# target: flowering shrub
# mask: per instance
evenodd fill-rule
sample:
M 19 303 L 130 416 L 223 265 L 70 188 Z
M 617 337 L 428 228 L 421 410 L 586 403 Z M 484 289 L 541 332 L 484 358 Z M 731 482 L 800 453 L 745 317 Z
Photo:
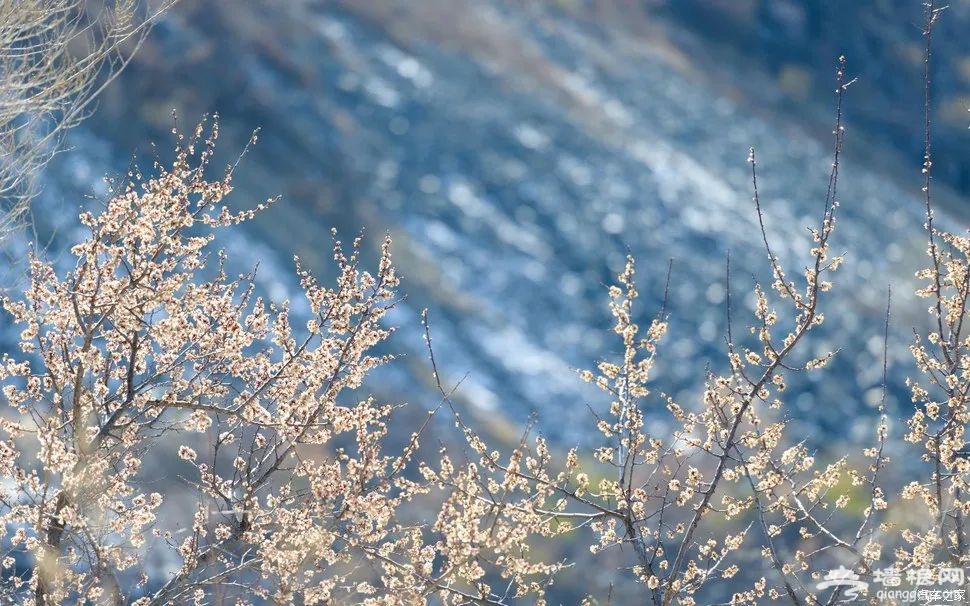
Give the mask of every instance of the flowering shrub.
M 298 272 L 314 318 L 300 331 L 291 326 L 288 306 L 268 305 L 254 294 L 250 275 L 231 279 L 221 267 L 210 280 L 197 280 L 216 229 L 250 218 L 252 211 L 233 214 L 220 202 L 231 189 L 231 172 L 212 182 L 204 177 L 216 131 L 203 143 L 200 130 L 180 150 L 172 168 L 116 194 L 99 214 L 82 214 L 90 239 L 74 247 L 75 268 L 62 277 L 40 258 L 30 258 L 31 285 L 22 299 L 4 298 L 4 308 L 21 326 L 22 359 L 4 356 L 1 373 L 5 400 L 17 413 L 2 420 L 2 525 L 13 532 L 3 540 L 11 555 L 5 563 L 4 591 L 21 599 L 27 586 L 37 603 L 59 603 L 85 598 L 98 602 L 171 603 L 182 603 L 210 586 L 233 587 L 251 571 L 267 581 L 255 584 L 252 593 L 285 599 L 299 594 L 307 603 L 327 600 L 344 590 L 339 566 L 353 567 L 353 549 L 406 549 L 414 537 L 395 525 L 393 512 L 420 488 L 400 474 L 409 453 L 388 456 L 379 451 L 389 409 L 368 399 L 344 404 L 340 394 L 358 387 L 367 371 L 384 361 L 369 351 L 389 333 L 379 322 L 393 300 L 395 278 L 386 242 L 375 274 L 359 269 L 358 242 L 348 257 L 338 241 L 333 252 L 340 274 L 336 288 L 320 286 L 304 269 Z M 159 523 L 157 513 L 166 496 L 154 491 L 144 465 L 156 457 L 155 464 L 184 469 L 185 480 L 197 493 L 196 509 L 171 529 Z M 144 570 L 144 552 L 170 548 L 180 567 L 163 584 L 153 583 Z M 194 432 L 204 434 L 204 452 L 182 443 L 174 453 L 166 444 Z M 13 557 L 22 554 L 34 560 L 32 575 L 14 573 Z

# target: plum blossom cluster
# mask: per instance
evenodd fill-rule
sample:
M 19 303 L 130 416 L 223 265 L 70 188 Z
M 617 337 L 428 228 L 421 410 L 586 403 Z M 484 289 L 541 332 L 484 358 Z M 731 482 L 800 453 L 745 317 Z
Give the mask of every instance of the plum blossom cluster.
M 415 604 L 437 594 L 457 604 L 468 591 L 485 591 L 478 551 L 505 549 L 514 594 L 534 590 L 531 577 L 548 570 L 511 564 L 525 533 L 512 523 L 499 533 L 480 524 L 492 511 L 469 490 L 443 496 L 437 524 L 407 524 L 404 506 L 429 489 L 409 464 L 418 446 L 418 434 L 395 453 L 384 444 L 392 407 L 358 395 L 365 374 L 388 359 L 373 349 L 390 335 L 382 320 L 395 301 L 398 279 L 391 263 L 389 239 L 382 243 L 373 273 L 362 268 L 360 239 L 347 248 L 334 241 L 335 286 L 324 286 L 297 262 L 297 273 L 312 319 L 294 327 L 288 303 L 270 303 L 255 295 L 254 275 L 228 276 L 224 254 L 210 249 L 217 229 L 249 219 L 255 211 L 231 211 L 223 201 L 232 188 L 232 169 L 216 180 L 207 177 L 218 129 L 202 125 L 189 137 L 180 137 L 174 163 L 147 180 L 137 173 L 97 211 L 81 214 L 90 237 L 71 249 L 77 263 L 63 275 L 39 256 L 29 258 L 29 286 L 22 296 L 1 299 L 6 315 L 21 327 L 19 355 L 5 354 L 0 362 L 0 383 L 6 411 L 0 417 L 0 542 L 3 550 L 0 601 L 44 605 L 72 603 L 153 605 L 194 603 Z M 178 485 L 159 483 L 159 470 L 177 473 Z M 176 517 L 161 515 L 173 498 L 181 509 Z
M 842 98 L 848 85 L 842 58 L 837 74 L 838 108 L 829 188 L 801 277 L 792 280 L 770 245 L 758 191 L 757 159 L 752 148 L 749 157 L 755 204 L 772 281 L 768 290 L 755 283 L 753 320 L 735 334 L 728 263 L 726 367 L 723 373 L 710 372 L 701 401 L 689 404 L 653 390 L 651 375 L 667 326 L 664 308 L 644 328 L 637 324 L 633 307 L 638 295 L 632 257 L 608 293 L 621 355 L 579 375 L 606 393 L 612 403 L 593 412 L 592 426 L 600 433 L 599 443 L 554 456 L 543 438 L 526 435 L 510 453 L 489 447 L 452 405 L 452 412 L 472 454 L 460 469 L 443 453 L 440 473 L 423 467 L 426 476 L 443 487 L 467 493 L 497 529 L 526 528 L 534 544 L 563 535 L 580 535 L 597 561 L 621 562 L 617 578 L 640 584 L 642 600 L 656 605 L 718 603 L 744 604 L 779 603 L 806 604 L 838 603 L 853 596 L 823 581 L 822 572 L 841 567 L 866 580 L 881 574 L 880 560 L 890 560 L 899 574 L 935 577 L 967 563 L 966 515 L 970 515 L 968 448 L 965 439 L 970 378 L 970 340 L 963 325 L 970 295 L 970 239 L 936 232 L 928 202 L 931 267 L 919 275 L 930 282 L 921 293 L 935 302 L 930 310 L 939 329 L 916 341 L 912 351 L 925 380 L 910 382 L 915 406 L 906 439 L 924 448 L 923 459 L 931 466 L 925 481 L 915 481 L 894 496 L 886 489 L 888 423 L 884 392 L 869 445 L 835 458 L 810 451 L 801 436 L 791 434 L 786 420 L 785 389 L 794 373 L 820 373 L 836 355 L 830 351 L 811 351 L 808 335 L 825 321 L 821 305 L 844 258 L 830 252 L 839 207 L 838 186 L 844 131 L 841 121 Z M 647 419 L 665 419 L 674 431 L 655 434 L 648 430 Z M 907 501 L 919 500 L 930 515 L 913 517 Z M 609 598 L 613 586 L 605 596 L 589 596 L 589 605 Z M 555 574 L 557 562 L 548 562 L 545 573 Z

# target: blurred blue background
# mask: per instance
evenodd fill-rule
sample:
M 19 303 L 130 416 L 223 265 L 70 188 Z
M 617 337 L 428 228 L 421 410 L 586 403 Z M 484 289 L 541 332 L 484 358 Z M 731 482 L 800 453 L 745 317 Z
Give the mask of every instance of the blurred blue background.
M 833 248 L 848 258 L 824 307 L 828 322 L 805 351 L 805 357 L 840 348 L 836 363 L 823 372 L 792 379 L 785 414 L 817 449 L 837 447 L 870 436 L 882 379 L 882 324 L 888 285 L 894 288 L 889 406 L 897 418 L 910 406 L 903 384 L 912 332 L 926 321 L 925 304 L 911 297 L 914 271 L 926 263 L 919 172 L 922 159 L 922 4 L 918 1 L 761 0 L 422 0 L 258 1 L 185 0 L 164 18 L 53 167 L 34 212 L 38 238 L 58 246 L 80 237 L 74 215 L 86 197 L 104 196 L 103 175 L 123 174 L 135 156 L 145 165 L 172 145 L 173 109 L 185 129 L 206 112 L 221 114 L 223 162 L 234 161 L 254 128 L 262 128 L 259 144 L 242 161 L 233 198 L 241 207 L 281 194 L 282 202 L 220 242 L 244 269 L 261 260 L 260 285 L 275 299 L 295 296 L 291 256 L 297 254 L 322 277 L 329 271 L 331 225 L 347 240 L 364 228 L 371 253 L 388 231 L 405 282 L 393 320 L 400 328 L 387 347 L 402 358 L 376 374 L 369 388 L 381 397 L 422 411 L 437 403 L 421 333 L 419 311 L 428 306 L 440 366 L 449 384 L 464 378 L 455 398 L 495 435 L 512 440 L 531 414 L 560 447 L 592 438 L 589 405 L 602 403 L 573 372 L 618 353 L 620 343 L 612 338 L 605 294 L 629 251 L 638 259 L 644 321 L 659 309 L 668 262 L 673 261 L 668 308 L 671 325 L 656 374 L 656 387 L 687 407 L 697 406 L 706 370 L 725 369 L 725 256 L 731 252 L 736 331 L 750 316 L 752 285 L 769 277 L 751 197 L 748 147 L 759 150 L 761 195 L 774 248 L 793 275 L 799 275 L 811 245 L 807 228 L 821 216 L 831 159 L 836 57 L 846 55 L 852 84 L 846 100 L 847 143 L 840 187 L 841 216 Z M 935 164 L 942 226 L 964 230 L 970 179 L 967 130 L 970 102 L 970 2 L 954 1 L 938 26 L 933 74 L 937 158 Z M 669 430 L 659 413 L 651 416 L 654 433 Z

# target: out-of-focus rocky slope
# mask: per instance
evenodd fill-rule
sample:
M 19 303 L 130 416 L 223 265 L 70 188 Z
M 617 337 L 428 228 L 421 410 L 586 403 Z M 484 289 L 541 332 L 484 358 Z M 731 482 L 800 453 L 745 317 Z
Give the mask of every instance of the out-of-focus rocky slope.
M 385 396 L 426 406 L 434 402 L 418 318 L 421 307 L 430 307 L 438 359 L 449 381 L 465 376 L 458 396 L 486 417 L 519 424 L 535 411 L 542 431 L 570 443 L 591 434 L 587 403 L 598 397 L 579 383 L 572 369 L 618 352 L 606 308 L 605 290 L 629 251 L 638 258 L 644 321 L 659 308 L 668 260 L 673 259 L 670 295 L 671 332 L 661 353 L 656 385 L 689 407 L 695 403 L 706 368 L 724 369 L 725 253 L 731 251 L 736 322 L 744 322 L 754 276 L 765 278 L 766 261 L 751 200 L 748 146 L 758 148 L 762 200 L 775 249 L 796 275 L 811 245 L 806 228 L 822 213 L 831 149 L 819 116 L 830 117 L 832 81 L 812 78 L 810 87 L 829 92 L 819 104 L 784 105 L 773 72 L 728 54 L 681 24 L 682 12 L 627 3 L 547 3 L 494 0 L 348 0 L 344 2 L 238 2 L 186 0 L 158 26 L 129 69 L 108 91 L 98 112 L 72 140 L 77 150 L 61 157 L 36 213 L 39 229 L 70 237 L 74 206 L 104 172 L 123 171 L 133 153 L 147 154 L 149 140 L 166 148 L 175 108 L 181 124 L 190 126 L 203 111 L 221 113 L 223 158 L 231 161 L 255 127 L 263 128 L 259 143 L 243 161 L 234 199 L 245 206 L 281 193 L 283 201 L 223 244 L 248 263 L 262 256 L 264 285 L 277 297 L 292 292 L 290 255 L 296 253 L 326 275 L 332 225 L 347 239 L 365 226 L 372 246 L 386 230 L 393 236 L 407 296 L 392 319 L 402 327 L 389 346 L 406 357 L 381 374 L 374 387 Z M 826 371 L 793 381 L 787 414 L 822 435 L 870 431 L 881 377 L 881 325 L 888 283 L 894 284 L 893 406 L 906 407 L 903 378 L 911 326 L 922 323 L 925 304 L 911 297 L 914 270 L 925 262 L 916 155 L 906 167 L 877 152 L 872 135 L 850 121 L 840 190 L 841 216 L 833 247 L 849 258 L 824 306 L 828 321 L 806 355 L 841 347 L 836 363 Z M 877 99 L 860 85 L 849 91 L 850 116 L 862 116 Z M 917 125 L 919 106 L 897 108 L 900 122 Z M 814 65 L 809 69 L 830 72 L 832 59 Z
M 850 118 L 878 145 L 897 150 L 910 159 L 922 156 L 924 134 L 914 118 L 923 105 L 924 12 L 930 3 L 925 0 L 870 0 L 862 3 L 837 0 L 681 0 L 657 3 L 656 9 L 676 20 L 683 27 L 700 35 L 707 52 L 722 58 L 733 57 L 763 71 L 777 85 L 766 90 L 767 96 L 790 108 L 828 101 L 831 58 L 846 55 L 860 77 L 855 86 L 856 101 L 849 109 Z M 939 15 L 933 29 L 934 53 L 931 65 L 934 105 L 933 118 L 938 127 L 934 140 L 936 155 L 934 164 L 936 177 L 965 194 L 970 193 L 970 157 L 966 152 L 970 143 L 970 113 L 970 35 L 970 2 L 963 0 L 948 2 L 938 0 L 932 3 Z

